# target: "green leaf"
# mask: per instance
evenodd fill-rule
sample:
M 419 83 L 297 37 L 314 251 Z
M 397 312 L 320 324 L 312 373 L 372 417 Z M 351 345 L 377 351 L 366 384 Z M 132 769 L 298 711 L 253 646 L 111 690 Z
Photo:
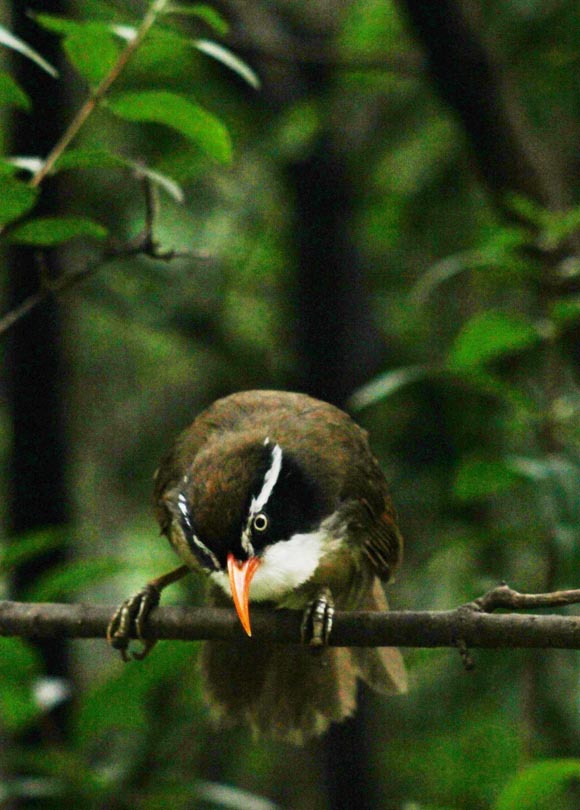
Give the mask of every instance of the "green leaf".
M 276 143 L 276 148 L 290 161 L 299 161 L 304 159 L 311 153 L 315 143 L 320 134 L 322 127 L 320 106 L 311 100 L 301 100 L 295 104 L 287 106 L 278 118 L 274 128 L 274 136 Z
M 111 557 L 85 559 L 74 562 L 68 562 L 60 566 L 56 566 L 36 581 L 32 587 L 27 590 L 26 596 L 29 601 L 57 601 L 69 599 L 78 593 L 99 583 L 119 573 L 123 565 L 122 561 Z
M 68 150 L 59 158 L 55 167 L 56 171 L 75 169 L 98 168 L 117 168 L 130 169 L 138 176 L 147 176 L 151 182 L 161 188 L 180 204 L 184 199 L 184 192 L 177 182 L 164 173 L 149 167 L 141 163 L 117 156 L 101 148 L 86 148 L 82 148 Z
M 63 546 L 66 542 L 66 529 L 58 527 L 59 528 L 49 528 L 25 534 L 11 539 L 3 546 L 0 558 L 0 572 L 7 572 L 12 568 L 27 562 Z
M 107 804 L 107 800 L 110 796 L 110 784 L 82 753 L 63 746 L 40 745 L 42 746 L 28 746 L 25 751 L 18 751 L 18 761 L 33 781 L 41 785 L 46 784 L 48 789 L 46 796 L 57 797 L 57 806 L 66 807 L 101 806 Z
M 37 14 L 34 19 L 46 29 L 65 37 L 64 49 L 71 63 L 82 76 L 91 84 L 97 84 L 112 68 L 119 56 L 120 48 L 114 33 L 114 29 L 109 23 L 90 21 L 81 22 L 51 14 Z
M 553 322 L 559 327 L 565 327 L 576 322 L 580 319 L 580 301 L 574 300 L 564 300 L 560 299 L 555 301 L 550 304 L 550 316 Z
M 108 101 L 108 106 L 116 115 L 129 121 L 142 122 L 150 122 L 164 125 L 174 129 L 203 149 L 209 156 L 224 164 L 230 163 L 232 158 L 232 148 L 229 134 L 223 123 L 217 118 L 198 105 L 181 96 L 171 92 L 159 90 L 137 92 L 129 92 L 118 95 Z
M 0 656 L 0 682 L 11 675 L 9 673 L 17 673 L 23 682 L 30 681 L 40 673 L 40 659 L 36 651 L 23 640 L 16 638 L 4 637 L 0 639 L 0 646 L 2 653 Z
M 428 373 L 427 367 L 416 365 L 393 370 L 380 375 L 365 385 L 356 390 L 349 401 L 349 407 L 355 410 L 359 410 L 383 399 L 389 396 L 405 386 L 426 377 Z
M 539 203 L 532 199 L 520 194 L 515 193 L 506 195 L 505 202 L 509 209 L 515 213 L 523 220 L 539 229 L 543 228 L 547 221 L 548 211 Z
M 411 295 L 419 306 L 423 306 L 435 290 L 445 283 L 462 273 L 483 270 L 487 271 L 490 267 L 512 276 L 517 273 L 517 283 L 521 284 L 519 271 L 525 268 L 529 273 L 530 265 L 522 262 L 520 252 L 529 237 L 522 228 L 496 227 L 476 250 L 467 250 L 445 257 L 429 267 L 420 277 Z
M 185 71 L 193 72 L 196 56 L 191 45 L 191 38 L 172 30 L 155 27 L 150 32 L 142 44 L 133 55 L 128 66 L 128 71 L 133 85 L 148 87 L 151 82 L 151 77 L 154 76 L 158 85 L 162 82 L 166 85 L 170 78 L 182 77 Z M 138 30 L 127 26 L 115 26 L 112 30 L 119 37 L 130 43 L 136 35 Z
M 159 162 L 156 166 L 158 170 L 165 174 L 167 174 L 177 182 L 181 184 L 185 184 L 202 176 L 206 173 L 207 167 L 205 155 L 198 149 L 188 141 L 184 141 L 182 147 L 171 151 L 166 151 Z
M 115 676 L 99 684 L 84 696 L 76 718 L 75 737 L 82 746 L 94 746 L 95 741 L 106 740 L 112 732 L 117 732 L 121 729 L 140 732 L 146 730 L 150 719 L 148 698 L 162 684 L 166 683 L 170 672 L 172 682 L 177 683 L 178 678 L 188 676 L 184 673 L 191 672 L 193 645 L 160 642 L 153 656 L 148 657 L 140 667 L 120 667 L 117 663 Z
M 32 15 L 35 22 L 45 29 L 57 34 L 66 35 L 76 32 L 84 24 L 71 19 L 52 14 L 44 13 L 36 13 Z
M 540 242 L 541 246 L 548 250 L 554 250 L 571 235 L 577 231 L 580 226 L 580 206 L 566 211 L 549 212 L 549 216 L 544 230 L 540 236 Z
M 486 364 L 508 353 L 517 352 L 530 347 L 539 340 L 539 334 L 532 324 L 522 315 L 493 310 L 474 315 L 461 329 L 450 350 L 448 358 L 448 366 L 454 371 L 465 370 Z
M 55 172 L 74 169 L 97 168 L 118 168 L 126 165 L 126 161 L 103 148 L 85 147 L 67 149 L 58 159 L 54 168 Z
M 6 731 L 15 732 L 23 729 L 41 713 L 41 709 L 34 698 L 33 681 L 41 671 L 39 656 L 27 643 L 20 639 L 14 638 L 0 638 L 0 712 L 3 727 Z
M 5 225 L 19 218 L 31 209 L 35 204 L 38 192 L 27 184 L 9 175 L 0 175 L 0 226 Z
M 563 791 L 571 781 L 577 781 L 580 777 L 580 759 L 569 758 L 540 761 L 529 766 L 520 771 L 504 789 L 493 806 L 493 810 L 541 810 L 558 807 Z
M 66 37 L 64 45 L 65 52 L 73 65 L 82 76 L 92 85 L 97 85 L 111 70 L 118 60 L 120 49 L 119 44 L 109 29 L 104 25 L 92 23 L 84 25 Z
M 32 61 L 55 79 L 58 75 L 58 71 L 37 52 L 22 40 L 14 35 L 5 27 L 0 25 L 0 44 L 1 44 L 19 53 Z
M 83 5 L 83 10 L 87 19 L 96 20 L 102 20 L 108 23 L 115 22 L 123 22 L 127 17 L 127 11 L 123 8 L 123 4 L 113 0 L 84 0 Z
M 367 55 L 374 53 L 395 53 L 404 49 L 408 42 L 408 36 L 404 29 L 401 19 L 391 4 L 379 2 L 371 2 L 353 3 L 345 7 L 342 16 L 341 33 L 337 44 L 352 53 L 361 53 Z
M 445 282 L 468 270 L 472 269 L 475 263 L 479 260 L 475 251 L 464 251 L 463 252 L 446 257 L 435 263 L 424 272 L 419 279 L 412 293 L 412 296 L 418 306 L 423 306 L 427 301 L 435 289 Z
M 15 243 L 48 247 L 55 246 L 79 237 L 90 237 L 98 239 L 105 239 L 108 232 L 106 228 L 93 220 L 83 217 L 45 217 L 29 221 L 14 229 L 10 234 L 10 241 Z
M 198 39 L 193 41 L 194 47 L 201 52 L 213 58 L 234 72 L 256 90 L 260 88 L 261 84 L 260 80 L 255 71 L 251 68 L 241 59 L 229 49 L 213 41 L 204 39 Z
M 213 8 L 205 4 L 194 4 L 191 6 L 186 6 L 178 4 L 170 4 L 164 13 L 169 14 L 195 16 L 202 20 L 217 33 L 225 37 L 229 30 L 229 24 L 226 19 Z
M 29 97 L 20 86 L 10 75 L 5 72 L 0 72 L 0 105 L 16 107 L 27 111 L 31 111 L 31 103 Z
M 453 489 L 454 495 L 462 501 L 472 501 L 497 495 L 510 490 L 521 478 L 514 469 L 507 462 L 500 460 L 490 460 L 471 458 L 461 462 L 456 474 Z

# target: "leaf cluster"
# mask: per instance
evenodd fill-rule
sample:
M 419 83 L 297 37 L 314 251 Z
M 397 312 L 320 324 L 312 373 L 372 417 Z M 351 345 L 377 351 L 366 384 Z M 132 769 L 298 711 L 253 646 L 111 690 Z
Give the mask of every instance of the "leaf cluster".
M 236 73 L 255 88 L 259 86 L 257 76 L 241 59 L 223 45 L 181 29 L 177 21 L 184 16 L 194 18 L 201 28 L 211 29 L 219 35 L 227 31 L 227 23 L 216 11 L 205 5 L 180 6 L 157 1 L 139 22 L 117 15 L 113 19 L 106 8 L 99 16 L 82 19 L 61 17 L 46 13 L 35 14 L 36 24 L 61 39 L 63 54 L 85 85 L 86 99 L 48 156 L 4 156 L 0 177 L 0 225 L 3 239 L 12 243 L 50 247 L 78 238 L 105 239 L 109 232 L 104 225 L 79 215 L 40 218 L 33 213 L 39 199 L 39 187 L 47 176 L 52 177 L 67 169 L 124 169 L 135 170 L 178 200 L 183 200 L 183 192 L 174 179 L 128 155 L 112 151 L 108 144 L 95 141 L 87 148 L 72 145 L 85 122 L 99 112 L 99 127 L 106 130 L 110 116 L 127 122 L 165 127 L 179 135 L 191 151 L 191 160 L 196 163 L 195 149 L 219 164 L 230 165 L 232 158 L 232 141 L 226 125 L 198 101 L 195 94 L 157 88 L 163 65 L 170 64 L 181 54 L 198 53 L 217 61 Z M 0 106 L 14 106 L 34 115 L 33 102 L 10 74 L 3 72 L 0 76 Z M 30 59 L 58 81 L 58 73 L 38 52 L 4 28 L 0 28 L 0 43 Z

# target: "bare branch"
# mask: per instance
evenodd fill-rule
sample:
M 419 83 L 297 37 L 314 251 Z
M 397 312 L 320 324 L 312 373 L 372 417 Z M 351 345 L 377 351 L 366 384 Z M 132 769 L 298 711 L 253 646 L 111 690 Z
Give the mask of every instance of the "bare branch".
M 580 617 L 565 615 L 520 615 L 514 614 L 492 615 L 489 611 L 500 608 L 550 607 L 580 603 L 580 591 L 565 591 L 548 594 L 520 594 L 505 586 L 500 586 L 472 603 L 447 611 L 337 612 L 330 643 L 337 646 L 359 646 L 446 647 L 459 648 L 466 662 L 469 648 L 549 648 L 580 649 Z M 42 603 L 32 604 L 5 601 L 0 603 L 0 635 L 33 638 L 104 638 L 108 624 L 114 611 L 112 607 Z M 152 610 L 147 624 L 151 638 L 179 640 L 242 640 L 245 636 L 233 609 L 178 607 L 163 607 Z M 276 611 L 252 608 L 253 639 L 247 643 L 266 641 L 284 643 L 300 643 L 301 614 L 294 611 Z
M 102 255 L 95 261 L 76 271 L 65 273 L 53 280 L 44 279 L 40 288 L 19 304 L 0 318 L 0 337 L 19 321 L 50 297 L 60 294 L 76 286 L 99 271 L 105 263 L 113 259 L 131 258 L 137 256 L 143 256 L 162 261 L 169 262 L 178 258 L 187 258 L 205 261 L 211 258 L 209 253 L 198 251 L 163 250 L 154 238 L 153 232 L 157 210 L 151 181 L 145 176 L 140 177 L 144 191 L 145 203 L 144 227 L 136 236 L 126 241 L 120 242 L 111 241 L 105 248 Z
M 477 609 L 490 613 L 499 608 L 528 610 L 546 607 L 562 607 L 580 603 L 580 590 L 576 589 L 537 594 L 523 594 L 511 589 L 507 584 L 502 584 L 474 601 L 473 606 Z

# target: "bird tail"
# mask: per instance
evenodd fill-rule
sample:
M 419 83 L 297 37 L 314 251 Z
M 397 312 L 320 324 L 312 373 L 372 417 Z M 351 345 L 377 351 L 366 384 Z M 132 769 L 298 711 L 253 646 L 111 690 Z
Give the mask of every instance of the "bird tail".
M 380 693 L 390 695 L 408 692 L 408 681 L 406 668 L 400 651 L 393 647 L 356 647 L 349 649 L 354 669 L 358 676 L 374 690 Z M 361 610 L 384 611 L 388 610 L 388 603 L 381 584 L 376 578 L 372 590 L 360 606 Z
M 326 647 L 317 651 L 298 645 L 257 644 L 222 642 L 206 642 L 202 655 L 203 679 L 207 697 L 215 717 L 221 725 L 249 724 L 256 736 L 280 739 L 298 745 L 324 733 L 332 722 L 340 722 L 353 714 L 356 708 L 357 678 L 361 679 L 378 692 L 389 694 L 405 692 L 407 688 L 406 670 L 400 652 L 394 648 L 352 648 Z M 378 610 L 387 610 L 387 603 L 378 579 L 373 590 L 361 608 Z
M 324 733 L 331 722 L 338 722 L 353 714 L 356 707 L 356 675 L 349 652 L 346 648 L 325 648 L 317 652 L 298 645 L 237 645 L 224 642 L 209 642 L 204 645 L 202 656 L 203 679 L 209 704 L 215 719 L 223 726 L 244 723 L 250 726 L 256 736 L 280 739 L 298 745 Z

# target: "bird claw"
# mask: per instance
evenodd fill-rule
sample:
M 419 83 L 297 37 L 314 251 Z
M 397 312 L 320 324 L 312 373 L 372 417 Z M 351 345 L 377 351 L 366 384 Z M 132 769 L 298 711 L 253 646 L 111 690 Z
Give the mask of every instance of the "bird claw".
M 143 645 L 141 651 L 131 652 L 132 659 L 143 660 L 157 643 L 156 639 L 144 638 L 144 632 L 147 618 L 151 610 L 159 604 L 161 594 L 161 590 L 155 583 L 148 583 L 138 592 L 124 601 L 117 609 L 113 615 L 107 629 L 107 641 L 115 649 L 119 651 L 124 662 L 128 662 L 130 658 L 128 651 L 131 640 L 133 628 L 137 638 Z
M 304 613 L 301 628 L 301 636 L 303 644 L 307 644 L 312 648 L 319 648 L 327 645 L 332 627 L 335 609 L 333 596 L 329 588 L 325 587 L 319 593 L 315 599 L 309 604 Z

